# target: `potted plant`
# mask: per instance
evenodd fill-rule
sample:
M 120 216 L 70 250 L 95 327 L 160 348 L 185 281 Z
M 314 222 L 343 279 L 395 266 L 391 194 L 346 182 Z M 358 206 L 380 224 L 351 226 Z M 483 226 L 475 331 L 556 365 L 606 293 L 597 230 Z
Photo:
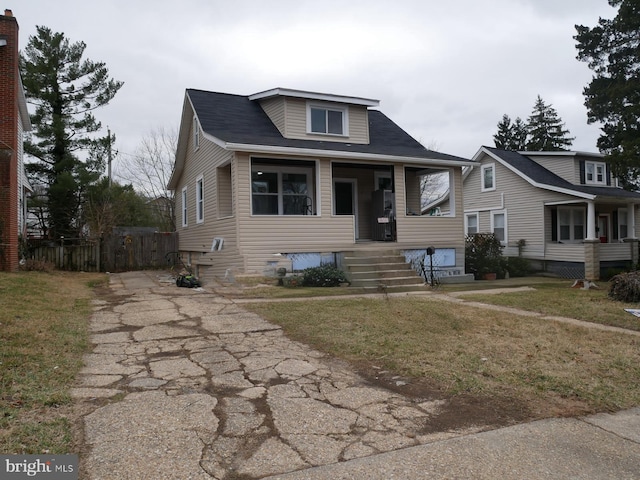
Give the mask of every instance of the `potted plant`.
M 473 273 L 476 280 L 485 279 L 490 280 L 494 280 L 502 275 L 503 267 L 503 260 L 502 253 L 503 247 L 497 237 L 492 233 L 476 234 L 468 235 L 466 240 L 465 255 L 465 267 L 467 273 Z

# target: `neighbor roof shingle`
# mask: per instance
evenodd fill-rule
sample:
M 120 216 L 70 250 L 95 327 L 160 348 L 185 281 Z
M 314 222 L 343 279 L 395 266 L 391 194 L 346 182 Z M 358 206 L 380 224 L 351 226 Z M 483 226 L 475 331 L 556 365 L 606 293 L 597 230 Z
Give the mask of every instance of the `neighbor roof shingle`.
M 624 190 L 619 188 L 578 185 L 572 183 L 555 174 L 533 160 L 520 153 L 512 151 L 508 151 L 486 146 L 483 148 L 489 151 L 526 177 L 537 184 L 547 185 L 551 187 L 561 188 L 591 195 L 615 197 L 633 198 L 636 199 L 640 198 L 640 193 Z

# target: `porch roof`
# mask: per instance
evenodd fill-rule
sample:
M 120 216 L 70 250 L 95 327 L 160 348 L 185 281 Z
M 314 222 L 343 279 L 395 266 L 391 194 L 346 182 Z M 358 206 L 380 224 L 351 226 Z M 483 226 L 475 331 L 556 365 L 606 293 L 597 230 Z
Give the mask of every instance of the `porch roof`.
M 574 184 L 557 175 L 521 153 L 483 146 L 480 151 L 484 150 L 499 161 L 533 185 L 542 188 L 547 188 L 571 195 L 571 193 L 581 198 L 602 199 L 605 197 L 609 198 L 634 200 L 640 203 L 640 193 L 625 190 L 620 188 L 612 187 L 603 187 Z
M 347 154 L 359 154 L 452 162 L 459 163 L 463 166 L 471 162 L 467 159 L 434 151 L 427 149 L 381 112 L 376 110 L 368 109 L 370 144 L 347 143 L 316 140 L 305 140 L 285 138 L 271 121 L 258 102 L 246 96 L 191 89 L 187 89 L 187 93 L 203 131 L 221 142 L 225 146 L 230 145 L 263 146 L 286 149 L 332 152 L 343 152 Z

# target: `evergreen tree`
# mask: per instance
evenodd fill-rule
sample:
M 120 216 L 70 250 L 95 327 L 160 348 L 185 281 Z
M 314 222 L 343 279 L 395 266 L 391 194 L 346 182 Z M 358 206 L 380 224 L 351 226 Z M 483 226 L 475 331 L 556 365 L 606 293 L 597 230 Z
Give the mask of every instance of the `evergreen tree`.
M 92 236 L 99 236 L 110 233 L 113 227 L 120 226 L 158 227 L 158 219 L 147 199 L 136 192 L 131 184 L 121 185 L 116 182 L 110 182 L 108 178 L 104 177 L 96 183 L 87 187 L 86 198 L 82 209 L 83 221 Z
M 513 150 L 518 151 L 523 151 L 526 149 L 527 139 L 527 126 L 521 118 L 517 117 L 512 126 Z
M 538 95 L 532 112 L 528 119 L 526 127 L 527 131 L 526 151 L 556 151 L 567 150 L 572 144 L 574 138 L 569 136 L 569 130 L 564 129 L 564 124 L 558 116 L 556 110 L 550 105 L 545 104 L 542 98 Z
M 82 42 L 70 43 L 63 33 L 53 33 L 49 28 L 37 26 L 37 35 L 30 37 L 25 51 L 20 60 L 20 66 L 25 92 L 29 103 L 35 105 L 35 113 L 30 117 L 34 129 L 25 142 L 25 152 L 37 160 L 26 167 L 35 183 L 46 187 L 47 218 L 50 237 L 77 235 L 81 228 L 80 213 L 86 186 L 97 181 L 104 166 L 104 153 L 116 137 L 98 137 L 101 125 L 92 114 L 93 110 L 107 104 L 121 87 L 122 83 L 109 78 L 105 64 L 82 59 L 86 45 Z
M 592 81 L 584 90 L 585 104 L 588 110 L 588 123 L 602 122 L 602 133 L 597 143 L 600 150 L 612 164 L 614 173 L 621 179 L 626 187 L 630 187 L 640 179 L 640 8 L 638 0 L 608 0 L 611 7 L 619 7 L 617 14 L 612 20 L 600 18 L 598 25 L 592 28 L 576 24 L 578 60 L 586 62 L 594 74 Z
M 520 117 L 516 118 L 515 122 L 511 123 L 510 117 L 506 114 L 504 114 L 501 121 L 497 124 L 498 130 L 494 137 L 495 147 L 506 150 L 520 151 L 525 150 L 527 134 L 526 126 Z
M 512 129 L 511 118 L 506 114 L 504 114 L 501 121 L 497 125 L 498 130 L 494 137 L 494 143 L 496 147 L 501 149 L 510 150 Z

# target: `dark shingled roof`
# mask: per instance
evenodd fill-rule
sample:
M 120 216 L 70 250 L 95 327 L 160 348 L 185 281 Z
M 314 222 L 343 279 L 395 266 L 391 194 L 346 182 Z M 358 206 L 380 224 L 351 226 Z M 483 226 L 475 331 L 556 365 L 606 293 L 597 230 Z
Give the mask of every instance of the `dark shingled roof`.
M 591 195 L 640 199 L 640 193 L 624 190 L 619 188 L 578 185 L 572 183 L 555 174 L 533 160 L 520 153 L 512 151 L 508 151 L 486 146 L 484 148 L 530 179 L 535 183 Z
M 202 128 L 205 132 L 227 143 L 322 150 L 393 156 L 468 162 L 468 159 L 428 150 L 382 113 L 376 110 L 368 109 L 370 143 L 366 145 L 316 140 L 285 139 L 261 107 L 258 101 L 249 100 L 247 96 L 188 89 L 187 94 L 191 101 Z

